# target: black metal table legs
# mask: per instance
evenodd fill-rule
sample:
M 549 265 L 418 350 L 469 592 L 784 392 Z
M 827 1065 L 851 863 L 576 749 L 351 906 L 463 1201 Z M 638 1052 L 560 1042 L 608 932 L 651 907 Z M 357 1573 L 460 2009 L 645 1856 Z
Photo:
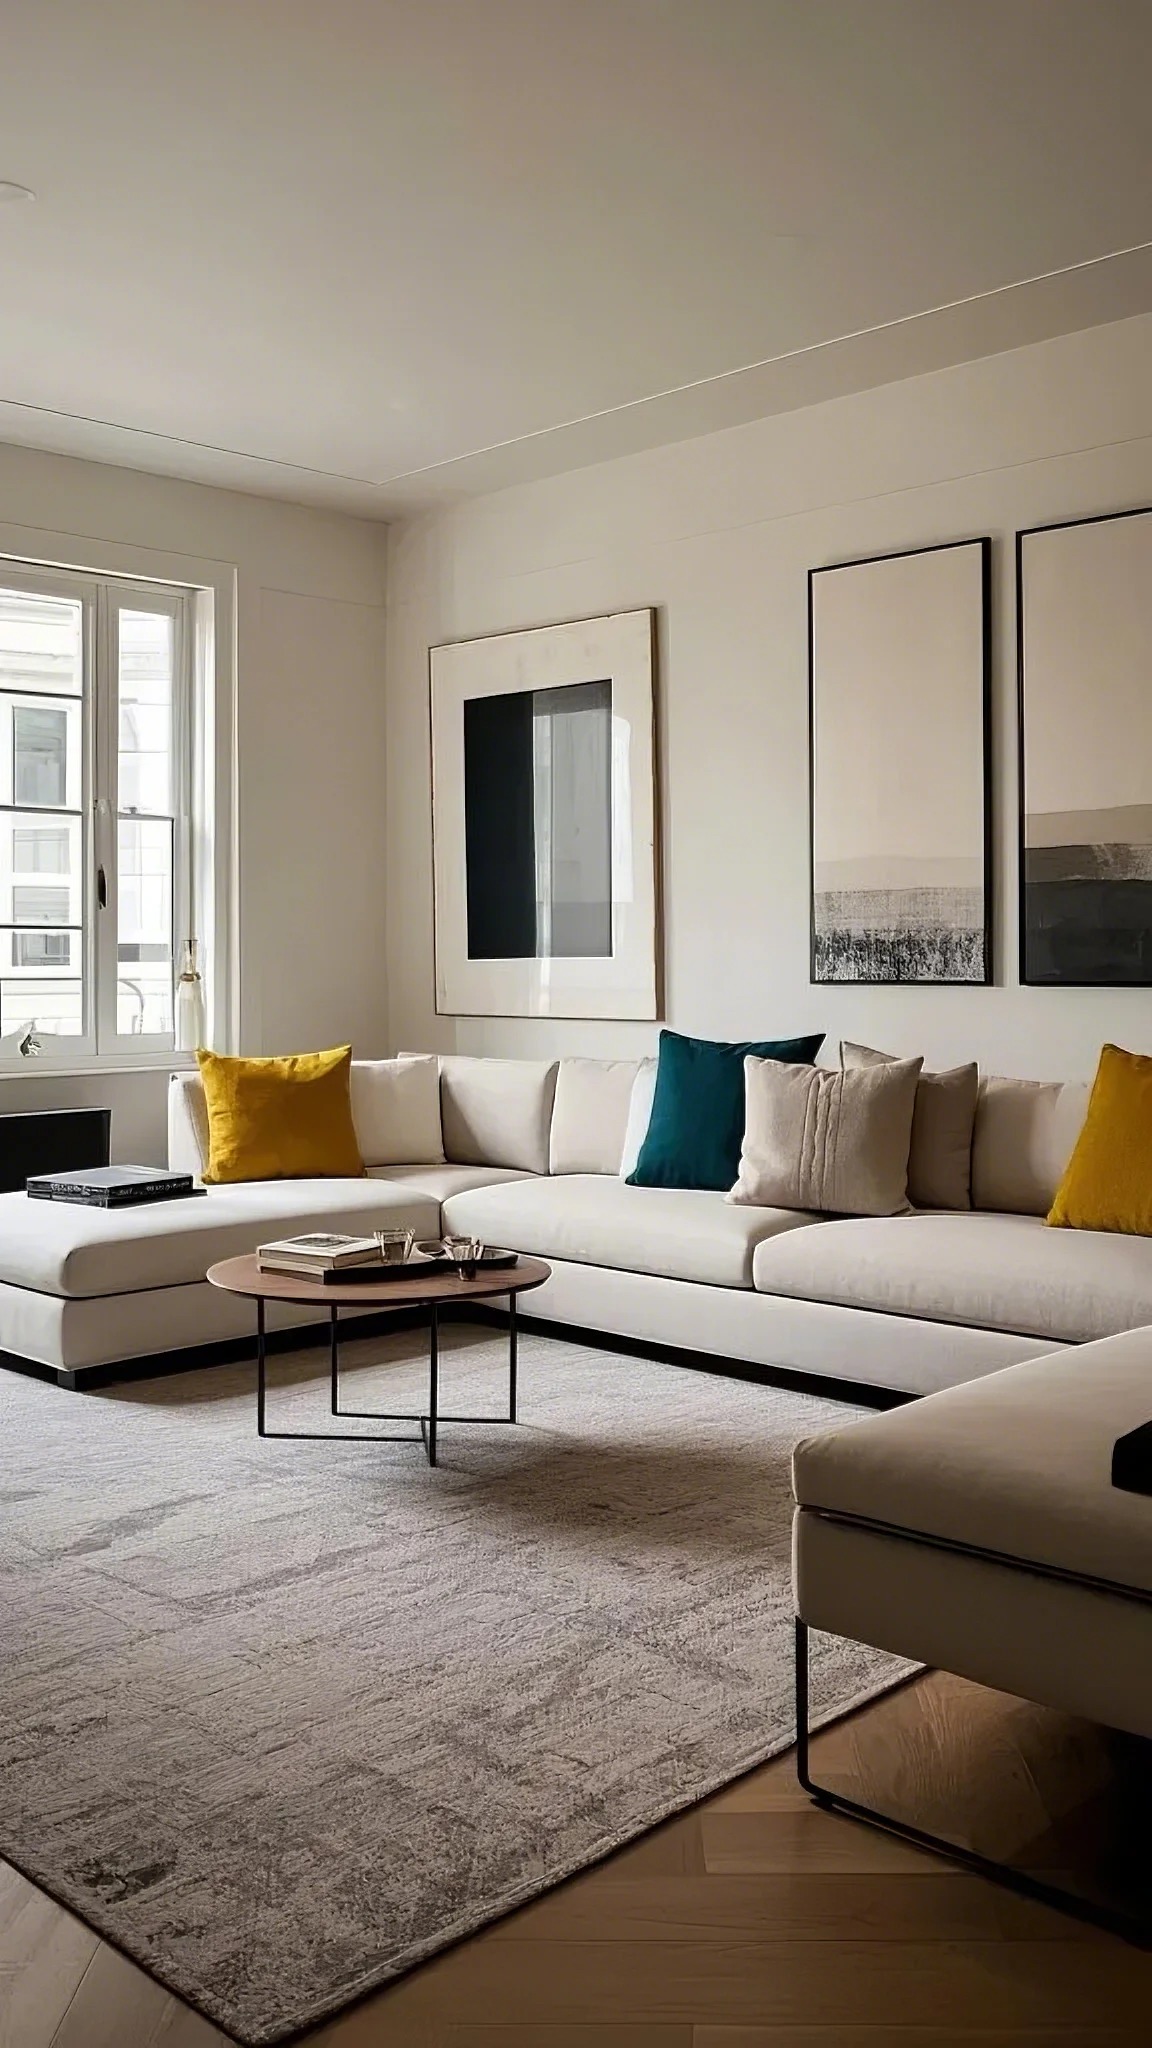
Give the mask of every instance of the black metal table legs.
M 339 1309 L 334 1303 L 330 1309 L 329 1363 L 330 1409 L 333 1418 L 380 1421 L 400 1420 L 418 1425 L 418 1435 L 353 1432 L 280 1430 L 267 1428 L 267 1357 L 265 1301 L 257 1297 L 257 1432 L 260 1437 L 315 1441 L 368 1442 L 422 1442 L 430 1466 L 436 1467 L 439 1424 L 500 1425 L 517 1423 L 518 1345 L 516 1296 L 509 1296 L 509 1408 L 506 1416 L 442 1415 L 439 1408 L 439 1303 L 429 1302 L 429 1389 L 426 1413 L 346 1410 L 339 1405 Z

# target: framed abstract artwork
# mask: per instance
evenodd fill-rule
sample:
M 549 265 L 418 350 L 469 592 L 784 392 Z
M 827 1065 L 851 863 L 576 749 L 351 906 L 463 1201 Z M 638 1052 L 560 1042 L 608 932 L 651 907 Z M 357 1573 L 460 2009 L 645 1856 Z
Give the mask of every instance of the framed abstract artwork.
M 1152 508 L 1025 530 L 1017 534 L 1017 592 L 1020 764 L 1020 971 L 1023 984 L 1038 986 L 1152 986 Z
M 654 715 L 654 613 L 646 609 L 440 646 L 430 649 L 433 804 L 436 1010 L 442 1015 L 655 1020 L 659 1013 Z
M 809 571 L 809 677 L 811 866 L 811 976 L 814 983 L 983 984 L 991 979 L 989 723 L 990 715 L 990 539 L 978 538 Z

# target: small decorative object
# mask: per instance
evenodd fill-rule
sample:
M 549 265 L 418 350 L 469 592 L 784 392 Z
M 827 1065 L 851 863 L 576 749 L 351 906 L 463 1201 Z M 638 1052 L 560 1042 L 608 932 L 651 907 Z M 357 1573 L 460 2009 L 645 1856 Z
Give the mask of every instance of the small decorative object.
M 436 1005 L 438 1014 L 654 1019 L 658 1014 L 653 716 L 653 612 L 637 611 L 437 647 L 431 649 Z
M 811 764 L 811 976 L 815 983 L 981 984 L 991 979 L 988 736 L 990 684 L 990 540 L 982 538 L 814 570 L 809 573 L 809 673 Z
M 1026 530 L 1017 534 L 1017 581 L 1020 735 L 1020 970 L 1023 984 L 1050 986 L 1152 986 L 1152 508 Z
M 204 1046 L 206 1037 L 206 1021 L 202 979 L 197 966 L 197 941 L 190 937 L 186 942 L 181 972 L 177 982 L 175 1006 L 175 1046 L 177 1050 L 193 1052 Z
M 375 1230 L 375 1237 L 384 1263 L 391 1264 L 407 1262 L 411 1257 L 415 1240 L 415 1230 L 395 1227 L 385 1227 Z
M 475 1278 L 477 1266 L 483 1256 L 485 1248 L 482 1241 L 474 1237 L 457 1236 L 445 1239 L 445 1250 L 450 1260 L 458 1267 L 461 1277 L 467 1279 Z

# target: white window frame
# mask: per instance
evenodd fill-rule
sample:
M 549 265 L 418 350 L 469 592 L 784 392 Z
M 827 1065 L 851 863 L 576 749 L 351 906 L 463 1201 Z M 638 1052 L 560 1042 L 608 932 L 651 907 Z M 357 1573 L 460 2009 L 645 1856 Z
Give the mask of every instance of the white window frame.
M 195 936 L 202 947 L 213 926 L 211 907 L 201 917 L 193 866 L 197 841 L 214 842 L 212 827 L 201 833 L 191 813 L 198 800 L 212 804 L 212 761 L 200 757 L 212 721 L 203 716 L 201 700 L 210 685 L 206 664 L 213 647 L 210 592 L 198 587 L 126 576 L 114 570 L 66 569 L 0 555 L 0 585 L 7 589 L 82 602 L 83 669 L 80 840 L 82 850 L 80 951 L 84 1008 L 82 1033 L 66 1035 L 40 1034 L 35 1058 L 11 1051 L 0 1054 L 0 1073 L 50 1071 L 178 1063 L 173 1033 L 130 1033 L 118 1031 L 118 853 L 119 613 L 125 609 L 165 613 L 173 619 L 173 667 L 171 781 L 173 856 L 172 939 L 175 977 L 186 937 Z M 74 809 L 17 805 L 13 788 L 13 810 L 48 820 L 74 815 Z M 100 872 L 105 878 L 106 908 L 98 903 Z

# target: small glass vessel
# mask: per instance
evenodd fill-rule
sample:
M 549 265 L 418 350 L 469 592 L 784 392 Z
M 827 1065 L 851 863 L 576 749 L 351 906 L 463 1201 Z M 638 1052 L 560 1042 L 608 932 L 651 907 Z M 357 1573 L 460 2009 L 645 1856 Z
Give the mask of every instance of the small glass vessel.
M 475 1277 L 478 1263 L 484 1249 L 483 1242 L 475 1237 L 454 1236 L 445 1239 L 444 1248 L 447 1255 L 458 1268 L 461 1278 L 470 1279 Z
M 410 1259 L 415 1239 L 414 1230 L 394 1227 L 380 1227 L 374 1233 L 383 1261 L 388 1264 L 405 1263 Z

